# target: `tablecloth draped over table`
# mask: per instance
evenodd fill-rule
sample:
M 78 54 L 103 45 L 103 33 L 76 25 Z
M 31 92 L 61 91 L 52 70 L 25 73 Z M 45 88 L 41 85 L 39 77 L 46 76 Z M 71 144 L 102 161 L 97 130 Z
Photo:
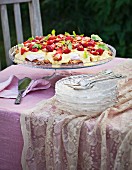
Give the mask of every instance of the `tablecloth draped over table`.
M 118 101 L 115 106 L 109 108 L 96 117 L 83 116 L 83 115 L 76 116 L 58 109 L 58 103 L 54 97 L 46 101 L 43 101 L 34 108 L 30 110 L 25 111 L 20 117 L 21 125 L 24 141 L 24 146 L 22 156 L 22 165 L 24 170 L 92 170 L 112 170 L 110 169 L 119 170 L 132 170 L 132 61 L 125 62 L 112 70 L 116 73 L 120 73 L 123 75 L 127 75 L 127 78 L 123 79 L 118 82 Z

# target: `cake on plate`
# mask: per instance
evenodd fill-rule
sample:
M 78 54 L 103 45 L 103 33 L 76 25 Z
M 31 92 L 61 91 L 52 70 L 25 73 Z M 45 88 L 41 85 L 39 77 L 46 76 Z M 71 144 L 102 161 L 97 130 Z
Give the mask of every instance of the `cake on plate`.
M 15 48 L 14 52 L 13 53 L 14 58 L 14 62 L 19 63 L 21 63 L 25 61 L 28 61 L 32 63 L 36 63 L 38 65 L 52 65 L 50 66 L 59 65 L 57 66 L 64 65 L 73 65 L 82 63 L 82 65 L 86 66 L 91 64 L 93 62 L 99 61 L 107 59 L 111 59 L 113 57 L 113 53 L 109 46 L 110 45 L 105 44 L 102 40 L 98 35 L 92 34 L 91 37 L 86 36 L 82 35 L 77 35 L 74 30 L 72 35 L 68 34 L 70 33 L 65 32 L 65 34 L 61 34 L 57 35 L 55 34 L 55 30 L 52 30 L 51 34 L 49 34 L 46 36 L 38 36 L 29 38 L 29 39 L 21 44 L 18 44 Z

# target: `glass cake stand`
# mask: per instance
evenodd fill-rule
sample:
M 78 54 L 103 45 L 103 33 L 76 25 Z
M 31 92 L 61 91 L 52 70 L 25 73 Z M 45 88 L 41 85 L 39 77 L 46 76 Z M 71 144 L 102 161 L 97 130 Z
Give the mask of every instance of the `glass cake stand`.
M 9 56 L 12 61 L 17 64 L 30 67 L 35 68 L 39 68 L 44 69 L 53 70 L 53 73 L 50 75 L 44 77 L 44 78 L 48 78 L 49 79 L 59 74 L 59 75 L 63 75 L 61 74 L 63 73 L 67 75 L 74 75 L 75 71 L 74 73 L 73 69 L 78 69 L 90 67 L 96 66 L 107 63 L 108 62 L 115 58 L 116 54 L 116 52 L 115 48 L 110 45 L 107 44 L 108 48 L 111 50 L 112 54 L 112 56 L 106 59 L 98 61 L 93 62 L 85 63 L 85 66 L 83 63 L 77 64 L 65 64 L 59 65 L 43 64 L 43 65 L 38 62 L 36 63 L 37 62 L 24 61 L 17 59 L 15 59 L 15 54 L 16 54 L 15 52 L 17 48 L 18 50 L 18 46 L 17 45 L 13 47 L 9 50 Z M 61 73 L 58 71 L 61 70 Z

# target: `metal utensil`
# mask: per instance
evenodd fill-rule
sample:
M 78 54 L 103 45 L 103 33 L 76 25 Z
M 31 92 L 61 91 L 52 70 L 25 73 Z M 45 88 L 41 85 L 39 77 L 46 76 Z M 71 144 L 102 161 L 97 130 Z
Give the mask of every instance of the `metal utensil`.
M 31 81 L 31 79 L 27 77 L 24 78 L 20 80 L 19 79 L 18 86 L 18 92 L 19 92 L 17 97 L 15 101 L 15 104 L 20 104 L 23 92 L 26 90 L 29 85 Z
M 123 76 L 120 74 L 116 74 L 118 75 L 113 75 L 105 77 L 95 79 L 91 80 L 87 80 L 86 83 L 81 83 L 80 81 L 80 84 L 75 85 L 67 84 L 68 86 L 76 90 L 81 90 L 88 89 L 92 88 L 95 84 L 97 82 L 108 80 L 113 79 L 117 79 L 124 78 L 127 76 Z
M 51 75 L 48 75 L 41 78 L 43 79 L 49 80 L 56 76 L 56 72 L 52 73 Z
M 110 76 L 114 75 L 113 71 L 109 70 L 104 70 L 98 73 L 93 75 L 89 75 L 88 73 L 88 75 L 86 74 L 83 76 L 78 80 L 76 78 L 76 81 L 74 83 L 75 86 L 80 86 L 82 81 L 88 80 L 86 81 L 91 81 L 96 79 L 105 77 L 109 75 L 109 76 L 112 75 Z M 66 83 L 65 84 L 65 85 L 69 85 L 69 86 L 72 84 Z M 74 78 L 70 77 L 68 78 L 72 79 Z

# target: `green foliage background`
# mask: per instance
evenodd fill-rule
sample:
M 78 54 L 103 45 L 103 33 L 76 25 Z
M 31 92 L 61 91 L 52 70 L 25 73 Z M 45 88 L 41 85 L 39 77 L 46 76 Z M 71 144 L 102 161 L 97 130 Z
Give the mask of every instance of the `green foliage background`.
M 131 17 L 132 11 L 132 0 L 40 0 L 41 13 L 42 17 L 43 29 L 43 34 L 46 35 L 51 32 L 52 29 L 55 29 L 57 33 L 63 33 L 66 31 L 70 33 L 74 30 L 78 34 L 82 34 L 90 36 L 92 33 L 97 34 L 107 43 L 115 47 L 117 51 L 117 57 L 130 58 L 132 57 L 132 21 Z M 21 4 L 24 38 L 25 40 L 31 36 L 30 28 L 29 26 L 28 7 L 25 3 Z M 13 14 L 13 6 L 9 4 L 8 9 L 8 13 L 10 17 L 11 36 L 12 44 L 13 45 L 17 44 L 16 39 Z M 1 29 L 1 24 L 0 26 L 0 57 L 2 61 L 2 66 L 4 69 L 5 65 L 3 43 L 3 39 Z

